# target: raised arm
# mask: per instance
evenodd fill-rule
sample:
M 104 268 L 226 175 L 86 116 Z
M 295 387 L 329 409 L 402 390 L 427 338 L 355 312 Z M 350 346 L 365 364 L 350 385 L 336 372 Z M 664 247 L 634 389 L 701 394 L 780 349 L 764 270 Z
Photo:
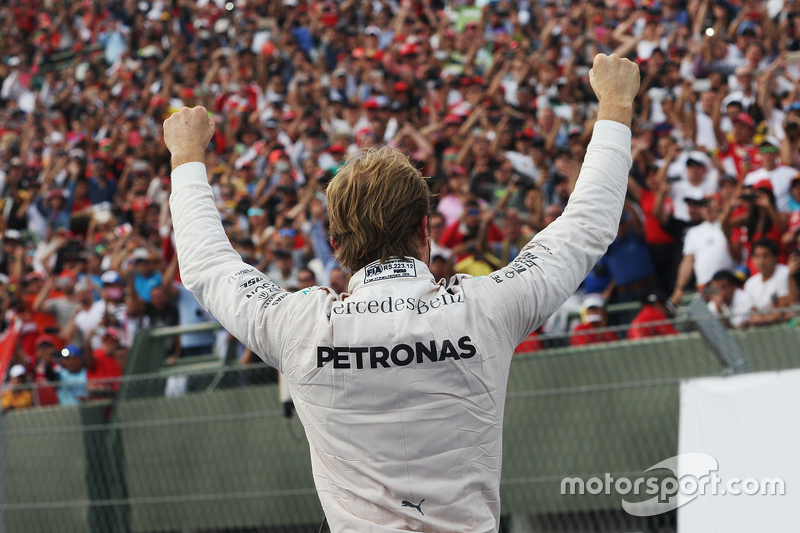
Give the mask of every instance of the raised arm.
M 164 140 L 172 155 L 172 190 L 170 204 L 175 232 L 176 246 L 182 281 L 205 309 L 218 319 L 225 329 L 273 366 L 282 369 L 281 348 L 288 326 L 302 308 L 309 309 L 313 300 L 326 298 L 328 294 L 320 289 L 306 293 L 297 293 L 290 295 L 253 267 L 243 262 L 228 240 L 215 205 L 213 193 L 208 181 L 204 163 L 205 149 L 214 131 L 214 124 L 203 107 L 184 108 L 164 122 Z M 307 312 L 305 318 L 312 318 Z
M 508 266 L 477 281 L 493 311 L 507 327 L 511 341 L 518 343 L 564 303 L 582 282 L 616 237 L 627 186 L 628 173 L 632 163 L 630 152 L 633 99 L 639 90 L 639 68 L 631 61 L 614 56 L 597 55 L 589 77 L 599 101 L 598 120 L 574 191 L 563 214 L 535 237 Z

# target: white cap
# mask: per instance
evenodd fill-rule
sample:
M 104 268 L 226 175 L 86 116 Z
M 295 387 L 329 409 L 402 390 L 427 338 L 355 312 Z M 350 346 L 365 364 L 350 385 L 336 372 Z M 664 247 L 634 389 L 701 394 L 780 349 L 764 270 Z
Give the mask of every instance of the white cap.
M 767 143 L 776 148 L 780 148 L 781 144 L 781 142 L 778 138 L 774 136 L 768 135 L 769 136 L 765 136 L 761 144 L 763 144 Z
M 585 297 L 582 303 L 582 309 L 597 308 L 604 308 L 606 304 L 605 298 L 600 294 L 596 293 L 592 293 L 585 296 Z
M 701 164 L 706 167 L 710 166 L 709 165 L 709 160 L 707 154 L 699 151 L 692 151 L 688 153 L 687 161 L 692 160 L 697 162 Z
M 9 373 L 9 377 L 12 379 L 26 375 L 26 370 L 24 366 L 20 364 L 15 364 L 17 365 L 12 366 Z
M 65 142 L 65 137 L 60 131 L 54 130 L 50 134 L 47 140 L 48 144 L 59 144 Z
M 143 248 L 138 248 L 133 251 L 132 257 L 136 260 L 149 259 L 150 259 L 150 253 L 147 249 Z
M 123 282 L 121 275 L 117 272 L 113 270 L 110 270 L 103 273 L 100 278 L 103 284 L 119 284 Z
M 94 218 L 97 224 L 105 224 L 111 220 L 112 214 L 110 210 L 106 209 L 99 209 L 94 212 Z

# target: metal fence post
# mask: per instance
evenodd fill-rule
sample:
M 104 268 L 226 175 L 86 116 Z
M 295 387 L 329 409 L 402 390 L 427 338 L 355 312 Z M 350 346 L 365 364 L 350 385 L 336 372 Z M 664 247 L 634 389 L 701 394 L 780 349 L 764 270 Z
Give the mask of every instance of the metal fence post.
M 130 523 L 130 510 L 127 502 L 127 490 L 124 469 L 125 468 L 120 429 L 101 427 L 115 420 L 109 411 L 114 409 L 115 403 L 102 403 L 81 406 L 82 425 L 89 426 L 84 432 L 84 441 L 86 457 L 86 481 L 90 499 L 89 516 L 89 530 L 94 533 L 113 531 L 121 533 L 127 533 L 131 530 Z
M 719 319 L 714 319 L 714 315 L 709 310 L 705 301 L 698 295 L 692 303 L 688 310 L 688 315 L 694 322 L 703 338 L 718 357 L 734 374 L 749 372 L 749 358 L 737 341 L 728 332 Z

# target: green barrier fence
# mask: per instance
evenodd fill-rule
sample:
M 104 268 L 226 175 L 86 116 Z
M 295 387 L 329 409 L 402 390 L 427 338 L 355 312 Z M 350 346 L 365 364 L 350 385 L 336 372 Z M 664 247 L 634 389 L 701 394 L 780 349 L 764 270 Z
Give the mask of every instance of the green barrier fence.
M 318 532 L 323 515 L 313 484 L 307 443 L 297 417 L 286 418 L 278 396 L 275 371 L 260 365 L 241 367 L 229 358 L 201 359 L 164 370 L 158 350 L 160 338 L 175 331 L 144 330 L 137 339 L 117 398 L 73 407 L 44 407 L 7 413 L 0 428 L 5 457 L 3 506 L 6 531 L 65 532 Z M 622 511 L 620 495 L 562 495 L 562 480 L 567 477 L 589 478 L 607 473 L 635 478 L 652 465 L 677 454 L 680 379 L 724 374 L 730 371 L 712 345 L 689 321 L 676 324 L 684 332 L 678 335 L 545 350 L 513 357 L 504 420 L 504 455 L 502 485 L 503 531 L 675 531 L 674 514 L 647 518 L 633 518 Z M 791 323 L 729 333 L 748 356 L 750 372 L 800 367 L 800 329 Z M 544 338 L 544 346 L 563 344 L 560 339 Z

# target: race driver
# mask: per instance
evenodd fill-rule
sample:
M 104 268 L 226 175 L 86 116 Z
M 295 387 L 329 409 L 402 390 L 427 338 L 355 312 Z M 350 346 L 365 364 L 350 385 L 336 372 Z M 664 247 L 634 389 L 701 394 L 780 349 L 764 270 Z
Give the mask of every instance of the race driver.
M 563 215 L 535 237 L 511 264 L 485 277 L 459 276 L 437 283 L 429 272 L 429 191 L 421 174 L 399 153 L 390 149 L 370 150 L 351 157 L 328 186 L 331 241 L 340 263 L 354 272 L 346 295 L 316 287 L 289 294 L 241 259 L 226 238 L 202 161 L 215 126 L 204 108 L 184 108 L 164 122 L 164 139 L 172 155 L 172 192 L 170 200 L 182 280 L 202 305 L 248 348 L 284 373 L 310 446 L 314 480 L 331 532 L 496 532 L 499 526 L 503 410 L 513 349 L 573 293 L 617 234 L 631 161 L 630 151 L 632 104 L 640 84 L 637 65 L 616 56 L 597 55 L 589 78 L 599 101 L 598 118 L 577 184 Z

